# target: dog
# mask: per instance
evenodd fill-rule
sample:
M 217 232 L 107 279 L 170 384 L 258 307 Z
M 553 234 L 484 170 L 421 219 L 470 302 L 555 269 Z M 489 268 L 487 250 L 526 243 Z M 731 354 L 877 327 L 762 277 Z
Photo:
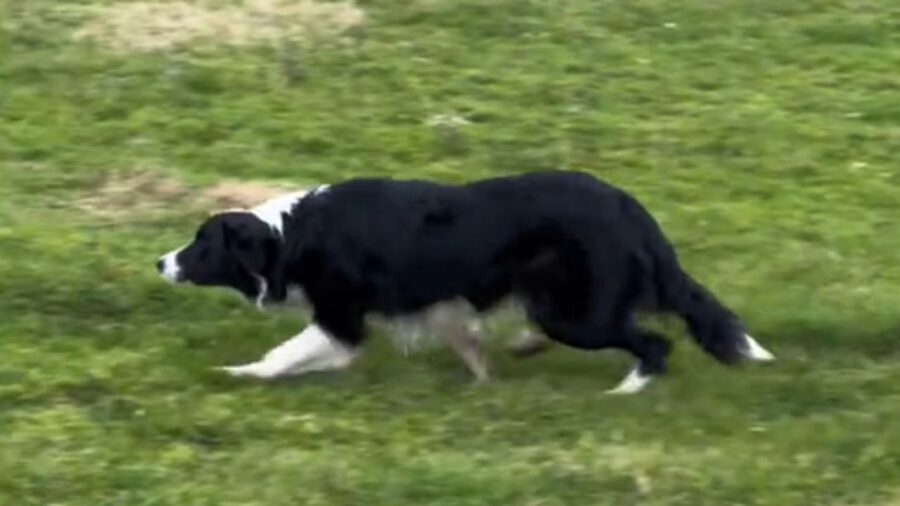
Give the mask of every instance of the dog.
M 169 282 L 232 288 L 261 309 L 302 299 L 312 310 L 311 322 L 301 333 L 277 346 L 256 362 L 221 368 L 230 375 L 269 378 L 345 368 L 352 363 L 367 336 L 366 318 L 373 315 L 400 327 L 424 323 L 439 330 L 479 380 L 487 377 L 486 365 L 478 348 L 477 323 L 505 300 L 517 305 L 542 336 L 523 339 L 533 349 L 535 343 L 550 341 L 581 350 L 619 349 L 635 356 L 636 364 L 610 393 L 629 394 L 641 391 L 654 377 L 664 373 L 672 344 L 662 335 L 639 327 L 635 318 L 639 312 L 673 313 L 683 318 L 694 341 L 713 358 L 725 364 L 771 360 L 775 357 L 747 333 L 741 320 L 680 266 L 676 253 L 654 219 L 637 200 L 624 191 L 583 172 L 543 171 L 450 185 L 419 180 L 355 179 L 309 191 L 283 195 L 252 209 L 215 214 L 202 223 L 190 244 L 161 256 L 155 267 Z

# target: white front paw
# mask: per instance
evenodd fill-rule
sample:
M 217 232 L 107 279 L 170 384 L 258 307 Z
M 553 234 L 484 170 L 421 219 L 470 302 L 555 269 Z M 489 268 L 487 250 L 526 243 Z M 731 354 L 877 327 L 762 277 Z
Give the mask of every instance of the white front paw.
M 262 361 L 248 364 L 236 366 L 227 366 L 216 368 L 234 377 L 255 377 L 265 379 L 270 379 L 279 376 L 279 371 Z

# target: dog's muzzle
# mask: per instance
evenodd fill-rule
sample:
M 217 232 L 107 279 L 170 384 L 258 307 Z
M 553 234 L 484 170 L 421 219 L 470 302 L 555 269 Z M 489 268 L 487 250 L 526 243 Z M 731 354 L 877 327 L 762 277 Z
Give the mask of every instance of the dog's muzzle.
M 156 268 L 160 275 L 166 280 L 173 283 L 177 283 L 182 281 L 180 269 L 175 258 L 176 253 L 170 253 L 160 258 L 156 263 Z

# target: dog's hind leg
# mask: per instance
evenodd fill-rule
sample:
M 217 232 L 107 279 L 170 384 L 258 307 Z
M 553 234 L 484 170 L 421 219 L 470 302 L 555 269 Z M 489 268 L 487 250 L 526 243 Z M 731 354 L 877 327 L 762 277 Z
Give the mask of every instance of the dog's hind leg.
M 485 382 L 489 378 L 487 362 L 483 355 L 480 340 L 483 329 L 481 317 L 468 303 L 460 301 L 438 304 L 430 309 L 425 316 L 426 324 L 429 329 L 434 332 L 454 350 L 460 357 L 478 382 Z
M 664 373 L 666 369 L 666 360 L 671 350 L 671 344 L 663 337 L 653 332 L 634 328 L 629 330 L 626 340 L 620 346 L 637 357 L 638 362 L 617 386 L 606 392 L 610 394 L 634 394 L 644 389 L 654 377 Z
M 459 325 L 458 328 L 447 333 L 445 337 L 449 344 L 462 359 L 470 371 L 475 377 L 478 382 L 486 382 L 489 378 L 487 362 L 481 351 L 481 346 L 477 336 L 463 325 Z
M 644 389 L 652 379 L 666 371 L 666 361 L 671 349 L 670 343 L 658 334 L 640 329 L 627 318 L 621 323 L 614 324 L 599 322 L 576 322 L 549 318 L 537 312 L 531 315 L 552 340 L 577 349 L 592 351 L 607 349 L 618 349 L 629 352 L 638 359 L 638 363 L 618 385 L 606 392 L 613 394 L 634 394 Z

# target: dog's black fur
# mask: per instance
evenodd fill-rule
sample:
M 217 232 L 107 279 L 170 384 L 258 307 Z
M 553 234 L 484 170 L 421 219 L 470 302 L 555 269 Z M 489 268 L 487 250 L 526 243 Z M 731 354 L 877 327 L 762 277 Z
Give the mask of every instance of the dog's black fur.
M 461 298 L 484 313 L 510 295 L 522 301 L 529 318 L 553 340 L 585 351 L 616 347 L 637 356 L 642 374 L 663 373 L 671 344 L 659 334 L 637 327 L 634 314 L 639 310 L 677 313 L 684 318 L 693 337 L 704 350 L 723 363 L 735 363 L 745 356 L 744 329 L 736 316 L 682 269 L 671 245 L 647 211 L 629 194 L 583 173 L 551 171 L 484 180 L 454 187 L 430 182 L 359 179 L 341 183 L 302 198 L 284 217 L 281 233 L 250 213 L 232 212 L 212 217 L 201 227 L 194 241 L 177 255 L 184 280 L 199 284 L 229 286 L 262 303 L 282 302 L 291 286 L 301 286 L 312 307 L 314 321 L 347 345 L 357 346 L 365 339 L 364 318 L 370 312 L 394 317 L 416 312 L 442 301 Z

